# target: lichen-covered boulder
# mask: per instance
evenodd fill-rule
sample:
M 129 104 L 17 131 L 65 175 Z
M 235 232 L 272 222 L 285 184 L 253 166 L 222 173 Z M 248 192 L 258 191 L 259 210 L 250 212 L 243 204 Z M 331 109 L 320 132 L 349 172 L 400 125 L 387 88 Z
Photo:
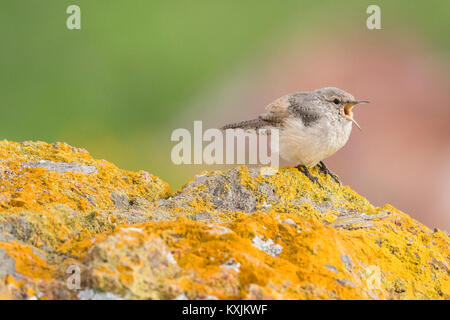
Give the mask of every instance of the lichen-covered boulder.
M 319 178 L 322 189 L 295 169 L 254 168 L 240 167 L 231 170 L 207 172 L 197 175 L 173 196 L 165 183 L 147 174 L 122 171 L 105 161 L 92 160 L 86 153 L 62 144 L 57 145 L 65 151 L 43 143 L 18 144 L 3 142 L 0 146 L 0 157 L 4 170 L 0 186 L 0 207 L 0 298 L 78 299 L 450 299 L 450 239 L 446 233 L 437 229 L 433 231 L 391 206 L 375 207 L 348 187 L 341 186 L 322 174 Z M 26 195 L 17 196 L 10 191 L 20 187 L 17 181 L 32 181 L 41 189 L 28 188 L 20 191 Z M 82 192 L 73 191 L 75 182 L 82 184 Z M 27 173 L 34 178 L 27 180 Z
M 64 283 L 64 273 L 58 273 L 67 266 L 63 263 L 75 258 L 90 247 L 95 237 L 104 237 L 119 224 L 147 221 L 148 208 L 154 200 L 171 196 L 171 190 L 167 183 L 144 171 L 134 172 L 119 169 L 107 161 L 93 159 L 86 150 L 72 147 L 64 143 L 25 142 L 19 143 L 0 140 L 0 297 L 25 298 L 38 295 L 36 291 L 36 284 L 48 286 L 56 280 Z M 62 297 L 69 297 L 70 293 L 62 293 Z

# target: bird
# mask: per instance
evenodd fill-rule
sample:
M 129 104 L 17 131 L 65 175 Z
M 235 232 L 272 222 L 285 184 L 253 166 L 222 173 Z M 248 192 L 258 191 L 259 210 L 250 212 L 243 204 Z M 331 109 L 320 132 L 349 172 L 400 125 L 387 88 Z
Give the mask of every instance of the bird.
M 299 164 L 295 167 L 312 181 L 320 185 L 318 178 L 312 175 L 309 169 L 318 166 L 320 172 L 331 176 L 337 183 L 342 184 L 338 176 L 326 167 L 323 160 L 334 154 L 346 144 L 349 138 L 353 125 L 361 128 L 354 118 L 352 108 L 356 105 L 370 102 L 365 100 L 356 100 L 353 95 L 341 89 L 334 87 L 326 87 L 311 91 L 299 92 L 284 95 L 266 106 L 266 110 L 258 118 L 225 125 L 221 130 L 234 129 L 270 129 L 275 128 L 279 130 L 279 154 L 283 159 Z

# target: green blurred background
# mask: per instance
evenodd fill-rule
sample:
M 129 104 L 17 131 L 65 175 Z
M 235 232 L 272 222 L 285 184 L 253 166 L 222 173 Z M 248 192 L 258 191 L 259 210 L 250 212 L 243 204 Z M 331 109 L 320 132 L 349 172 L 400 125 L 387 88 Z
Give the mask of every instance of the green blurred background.
M 449 37 L 450 1 L 297 1 L 257 1 L 101 0 L 1 0 L 0 33 L 2 41 L 0 55 L 0 138 L 18 141 L 26 140 L 61 141 L 87 149 L 94 157 L 106 159 L 125 169 L 133 170 L 144 169 L 167 180 L 175 190 L 200 168 L 175 167 L 170 161 L 171 131 L 180 126 L 192 128 L 191 120 L 214 117 L 217 105 L 214 99 L 204 108 L 196 109 L 196 102 L 227 83 L 227 79 L 247 68 L 257 69 L 277 51 L 287 39 L 298 39 L 298 47 L 301 51 L 316 34 L 345 34 L 349 30 L 365 32 L 366 8 L 371 4 L 378 4 L 382 9 L 382 30 L 406 30 L 423 38 L 442 55 L 448 58 L 450 46 Z M 80 5 L 82 15 L 82 30 L 68 30 L 66 26 L 66 8 L 72 4 Z M 183 119 L 187 108 L 192 108 L 194 116 Z

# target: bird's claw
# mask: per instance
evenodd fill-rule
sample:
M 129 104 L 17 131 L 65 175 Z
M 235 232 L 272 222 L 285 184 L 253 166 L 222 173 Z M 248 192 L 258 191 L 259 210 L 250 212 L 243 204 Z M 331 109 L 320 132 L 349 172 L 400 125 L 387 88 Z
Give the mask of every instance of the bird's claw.
M 323 174 L 328 175 L 340 185 L 342 185 L 342 183 L 338 176 L 332 172 L 332 171 L 327 168 L 325 164 L 321 161 L 320 161 L 318 165 L 319 171 L 320 172 L 325 173 Z
M 320 183 L 317 177 L 313 176 L 305 165 L 298 165 L 296 168 L 301 172 L 308 178 L 309 178 L 311 182 L 316 183 L 318 184 L 320 188 L 324 188 L 323 187 Z

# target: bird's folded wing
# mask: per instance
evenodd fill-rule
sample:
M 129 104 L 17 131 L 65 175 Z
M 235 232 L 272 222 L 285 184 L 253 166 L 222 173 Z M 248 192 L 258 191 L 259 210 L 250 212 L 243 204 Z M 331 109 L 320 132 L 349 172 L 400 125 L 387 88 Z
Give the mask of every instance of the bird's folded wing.
M 266 112 L 260 115 L 259 118 L 263 120 L 274 124 L 283 122 L 284 120 L 292 114 L 290 108 L 289 95 L 285 95 L 271 103 L 266 107 Z
M 320 117 L 320 112 L 308 92 L 298 92 L 296 93 L 286 95 L 276 100 L 266 107 L 266 113 L 262 114 L 259 118 L 272 123 L 275 125 L 282 125 L 287 118 L 296 118 L 301 119 L 304 125 L 308 126 L 317 121 Z

